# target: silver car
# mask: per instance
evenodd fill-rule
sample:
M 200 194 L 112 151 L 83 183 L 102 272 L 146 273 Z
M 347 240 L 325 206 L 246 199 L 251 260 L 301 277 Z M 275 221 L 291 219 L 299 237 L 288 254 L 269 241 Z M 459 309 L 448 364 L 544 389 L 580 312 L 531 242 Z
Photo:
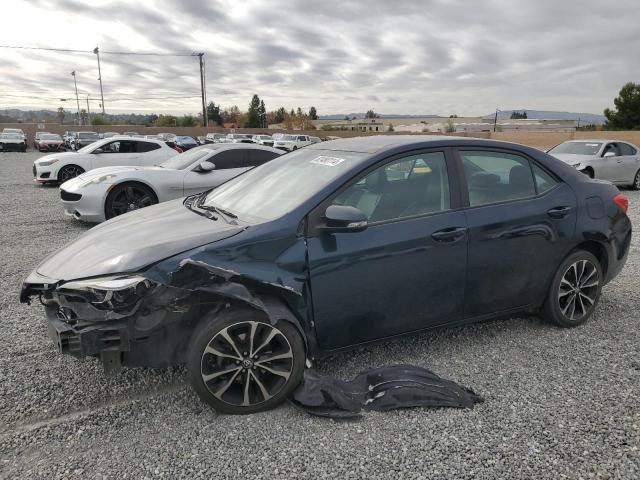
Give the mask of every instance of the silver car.
M 630 186 L 636 190 L 640 189 L 640 153 L 635 145 L 623 141 L 598 139 L 594 140 L 576 140 L 563 142 L 547 152 L 562 161 L 573 166 L 592 178 L 603 179 L 618 185 Z

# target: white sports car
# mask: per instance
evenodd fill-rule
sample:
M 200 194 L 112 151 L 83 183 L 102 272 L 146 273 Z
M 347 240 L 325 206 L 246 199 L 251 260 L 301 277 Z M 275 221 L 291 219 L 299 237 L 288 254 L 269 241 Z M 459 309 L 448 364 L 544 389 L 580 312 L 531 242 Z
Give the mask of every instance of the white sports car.
M 97 141 L 75 152 L 66 152 L 47 155 L 36 160 L 33 167 L 34 181 L 41 183 L 62 183 L 87 171 L 102 167 L 127 165 L 136 166 L 145 166 L 158 165 L 179 153 L 162 141 L 147 139 L 140 139 L 123 136 L 118 136 Z
M 100 168 L 83 174 L 60 185 L 60 194 L 65 213 L 80 220 L 91 222 L 100 222 L 127 212 L 158 203 L 202 192 L 213 188 L 255 166 L 260 165 L 284 153 L 278 149 L 254 144 L 207 144 L 178 155 L 156 167 L 125 166 Z

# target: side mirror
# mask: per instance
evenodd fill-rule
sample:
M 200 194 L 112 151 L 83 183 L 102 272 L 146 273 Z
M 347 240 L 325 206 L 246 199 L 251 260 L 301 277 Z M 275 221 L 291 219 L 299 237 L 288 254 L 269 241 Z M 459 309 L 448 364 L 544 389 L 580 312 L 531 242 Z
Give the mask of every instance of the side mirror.
M 320 227 L 321 230 L 329 232 L 359 232 L 367 229 L 367 217 L 362 211 L 355 207 L 342 205 L 330 205 L 325 212 L 326 225 Z
M 611 151 L 608 151 L 603 154 L 603 158 L 607 158 L 614 157 L 616 156 L 615 152 Z
M 215 164 L 209 161 L 204 161 L 200 163 L 196 169 L 196 171 L 200 172 L 201 173 L 207 173 L 214 170 L 216 168 Z
M 104 153 L 104 150 L 102 148 L 98 148 L 92 151 L 93 154 L 99 154 Z

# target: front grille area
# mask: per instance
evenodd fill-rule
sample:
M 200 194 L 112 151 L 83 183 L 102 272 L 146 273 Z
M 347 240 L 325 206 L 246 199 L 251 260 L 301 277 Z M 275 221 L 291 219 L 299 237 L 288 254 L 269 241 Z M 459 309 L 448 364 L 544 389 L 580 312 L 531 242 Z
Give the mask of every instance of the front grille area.
M 51 172 L 45 172 L 41 174 L 41 178 L 49 178 Z
M 60 189 L 60 196 L 62 200 L 69 201 L 77 201 L 81 199 L 82 195 L 80 194 L 68 192 L 64 190 Z

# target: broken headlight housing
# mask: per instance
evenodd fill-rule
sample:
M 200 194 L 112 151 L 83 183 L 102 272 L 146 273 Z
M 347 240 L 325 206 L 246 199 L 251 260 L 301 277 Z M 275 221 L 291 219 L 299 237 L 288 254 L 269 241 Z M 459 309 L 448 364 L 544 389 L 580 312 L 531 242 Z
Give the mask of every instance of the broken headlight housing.
M 66 296 L 79 297 L 90 303 L 97 308 L 104 310 L 119 310 L 126 309 L 134 305 L 148 292 L 156 285 L 153 282 L 139 275 L 124 275 L 115 275 L 90 279 L 66 282 L 58 287 L 58 292 Z

